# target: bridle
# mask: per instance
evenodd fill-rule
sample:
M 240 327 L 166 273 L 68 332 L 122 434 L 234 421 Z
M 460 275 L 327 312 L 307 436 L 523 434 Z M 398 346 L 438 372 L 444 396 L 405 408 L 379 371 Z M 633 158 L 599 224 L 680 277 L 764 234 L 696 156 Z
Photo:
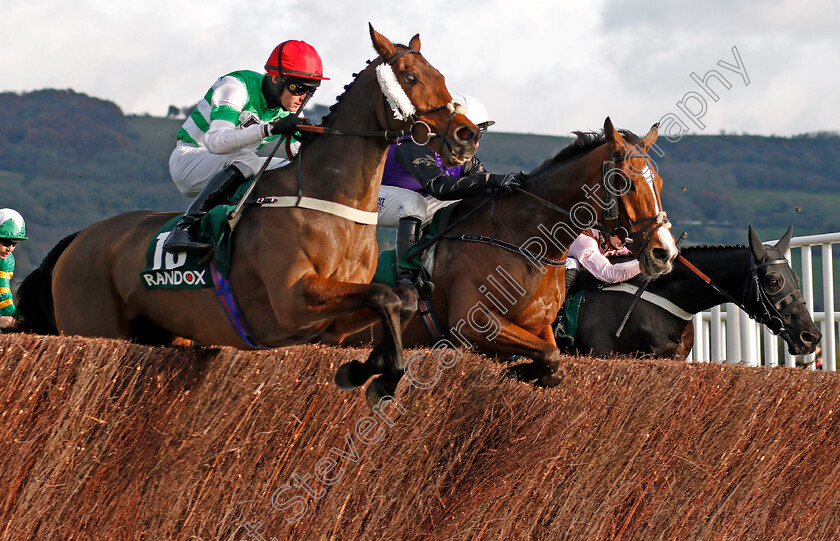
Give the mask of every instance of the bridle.
M 805 302 L 800 290 L 794 287 L 786 295 L 784 285 L 778 293 L 772 295 L 762 286 L 758 274 L 758 268 L 782 265 L 786 268 L 788 264 L 787 260 L 783 258 L 766 261 L 758 263 L 752 255 L 751 260 L 751 271 L 749 292 L 745 287 L 744 302 L 752 295 L 761 307 L 764 313 L 755 317 L 756 321 L 767 326 L 773 333 L 779 335 L 787 332 L 784 326 L 784 319 L 792 310 Z
M 410 127 L 407 134 L 416 145 L 425 146 L 435 137 L 445 136 L 454 118 L 460 111 L 460 105 L 452 99 L 445 104 L 434 106 L 419 112 L 413 112 L 403 119 L 410 123 Z M 420 117 L 446 108 L 450 113 L 442 133 L 434 132 L 426 121 L 418 119 Z M 400 115 L 399 111 L 395 110 L 394 104 L 389 101 L 387 89 L 382 88 L 383 104 L 385 108 L 385 116 L 390 122 L 389 107 L 393 117 L 399 119 Z M 416 49 L 408 48 L 394 54 L 390 58 L 383 61 L 383 64 L 389 66 L 393 71 L 393 65 L 399 58 L 407 54 L 421 54 Z M 420 126 L 425 127 L 426 134 L 424 140 L 419 140 L 415 133 L 415 128 Z
M 621 171 L 620 175 L 625 175 L 624 171 L 616 168 L 616 163 L 626 160 L 627 156 L 616 157 L 612 155 L 611 159 L 602 162 L 601 186 L 603 195 L 603 222 L 613 221 L 616 226 L 611 228 L 603 223 L 596 223 L 592 226 L 600 231 L 606 240 L 614 236 L 624 239 L 623 244 L 630 244 L 634 241 L 629 237 L 637 227 L 645 225 L 642 235 L 642 243 L 637 252 L 643 251 L 656 231 L 663 226 L 670 227 L 670 223 L 665 212 L 660 209 L 656 214 L 636 220 L 630 218 L 623 196 L 631 190 L 619 190 L 611 185 L 611 178 L 616 175 L 615 171 Z M 533 199 L 541 205 L 571 218 L 571 211 L 562 208 L 528 191 L 521 186 L 515 190 Z M 656 208 L 662 209 L 661 198 L 655 183 L 651 181 L 650 185 L 656 202 Z M 629 227 L 620 226 L 620 216 L 622 211 Z
M 686 267 L 730 302 L 736 305 L 757 322 L 768 327 L 773 334 L 783 336 L 788 334 L 784 324 L 784 319 L 792 310 L 805 302 L 800 290 L 794 287 L 790 292 L 786 294 L 784 286 L 779 293 L 771 295 L 762 286 L 758 273 L 758 269 L 772 266 L 784 265 L 787 269 L 788 261 L 783 258 L 778 258 L 767 261 L 757 262 L 754 254 L 750 253 L 750 272 L 742 289 L 743 293 L 739 301 L 712 281 L 712 280 L 680 254 L 678 258 Z M 749 309 L 747 305 L 750 300 L 760 307 L 760 312 Z
M 443 134 L 447 133 L 452 120 L 459 111 L 459 105 L 453 100 L 443 105 L 435 106 L 419 112 L 414 111 L 404 116 L 393 102 L 389 101 L 388 92 L 380 79 L 380 87 L 385 117 L 390 124 L 389 111 L 394 118 L 400 118 L 410 123 L 410 130 L 345 130 L 302 124 L 296 127 L 300 132 L 349 136 L 383 137 L 387 143 L 399 142 L 408 136 L 418 145 L 427 145 L 432 138 L 442 135 L 432 131 L 428 123 L 418 119 L 418 117 L 443 109 L 448 109 L 451 113 L 444 128 Z M 278 137 L 277 142 L 260 169 L 251 181 L 235 209 L 228 214 L 228 219 L 231 229 L 238 223 L 244 206 L 259 179 L 267 168 L 269 163 L 286 137 Z M 292 205 L 283 204 L 274 206 L 300 206 L 303 199 L 303 184 L 302 159 L 297 159 L 297 201 Z M 387 65 L 394 78 L 392 64 L 404 54 L 420 54 L 418 50 L 407 48 L 397 52 L 389 58 L 383 61 L 381 65 Z M 413 132 L 416 126 L 425 126 L 427 131 L 426 140 L 422 143 L 417 140 Z M 256 203 L 262 206 L 274 205 L 277 197 L 267 197 Z M 307 91 L 307 96 L 295 114 L 299 113 L 312 95 Z M 394 80 L 404 96 L 404 91 L 395 78 Z M 303 147 L 297 153 L 302 157 Z
M 329 128 L 322 126 L 299 125 L 298 130 L 307 132 L 334 135 L 382 137 L 389 143 L 397 143 L 408 138 L 418 146 L 426 146 L 433 138 L 443 136 L 447 133 L 453 119 L 458 114 L 460 105 L 453 100 L 445 104 L 431 107 L 422 111 L 406 114 L 399 110 L 399 106 L 389 100 L 388 91 L 380 82 L 384 115 L 390 126 L 391 118 L 409 123 L 409 130 L 396 130 L 392 129 L 380 130 L 350 130 Z M 433 131 L 428 123 L 418 118 L 420 117 L 446 108 L 451 113 L 441 133 Z M 415 49 L 407 48 L 396 53 L 389 58 L 382 61 L 382 65 L 392 66 L 402 56 L 408 54 L 421 54 Z M 415 133 L 415 129 L 425 127 L 425 137 L 421 138 Z

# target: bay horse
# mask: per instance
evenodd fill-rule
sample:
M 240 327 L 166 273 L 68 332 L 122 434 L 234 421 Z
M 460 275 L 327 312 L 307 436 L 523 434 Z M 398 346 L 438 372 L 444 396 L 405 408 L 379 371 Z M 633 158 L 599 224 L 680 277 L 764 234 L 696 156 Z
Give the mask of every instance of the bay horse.
M 694 246 L 682 249 L 673 272 L 649 282 L 645 291 L 650 301 L 642 297 L 634 307 L 619 337 L 615 335 L 635 294 L 626 287 L 607 287 L 584 290 L 579 312 L 574 348 L 576 352 L 601 356 L 616 354 L 637 356 L 668 357 L 684 360 L 693 346 L 694 332 L 691 316 L 725 302 L 735 302 L 747 313 L 785 341 L 791 355 L 800 355 L 813 353 L 821 338 L 821 334 L 811 317 L 800 292 L 798 278 L 784 257 L 792 234 L 792 228 L 773 246 L 763 244 L 751 225 L 749 231 L 749 245 Z M 642 280 L 635 279 L 627 282 L 634 288 L 643 286 Z M 706 277 L 700 278 L 692 266 Z
M 419 34 L 406 45 L 394 44 L 369 26 L 371 41 L 378 56 L 360 72 L 324 118 L 323 133 L 304 140 L 299 155 L 286 167 L 265 171 L 254 189 L 255 200 L 289 196 L 317 199 L 332 208 L 341 205 L 353 216 L 373 216 L 373 224 L 309 208 L 249 208 L 233 231 L 233 247 L 229 279 L 246 321 L 261 346 L 276 347 L 309 342 L 330 328 L 357 330 L 378 320 L 386 330 L 380 343 L 371 351 L 368 363 L 392 382 L 402 375 L 404 364 L 401 329 L 414 310 L 414 293 L 371 283 L 378 255 L 375 220 L 378 192 L 390 139 L 408 134 L 423 138 L 450 166 L 465 162 L 475 153 L 479 129 L 464 116 L 447 89 L 442 74 L 421 55 Z M 67 243 L 62 254 L 53 254 L 54 268 L 41 268 L 40 280 L 51 284 L 56 329 L 59 333 L 166 343 L 176 336 L 211 345 L 225 345 L 245 349 L 253 347 L 236 332 L 213 289 L 146 289 L 139 278 L 151 239 L 176 213 L 137 211 L 112 217 L 85 228 Z M 376 379 L 369 398 L 375 403 L 391 389 Z M 33 311 L 43 305 L 35 293 Z M 27 286 L 38 291 L 40 283 Z
M 657 125 L 642 139 L 629 132 L 616 130 L 608 117 L 600 134 L 576 132 L 576 140 L 525 176 L 521 188 L 508 195 L 470 197 L 456 204 L 449 222 L 455 225 L 436 243 L 432 280 L 435 285 L 430 301 L 446 343 L 492 355 L 529 357 L 533 362 L 518 367 L 518 376 L 545 386 L 556 386 L 561 353 L 556 345 L 552 325 L 563 299 L 566 253 L 573 240 L 584 230 L 596 223 L 611 227 L 610 235 L 621 231 L 644 273 L 651 276 L 669 272 L 678 251 L 659 197 L 662 181 L 648 153 L 658 134 Z M 408 347 L 432 346 L 441 340 L 429 334 L 419 317 L 415 316 L 404 330 L 403 343 Z M 347 388 L 362 384 L 374 369 L 356 361 L 342 366 L 336 376 L 340 387 Z M 331 336 L 336 343 L 364 344 L 376 335 L 367 330 L 351 337 Z

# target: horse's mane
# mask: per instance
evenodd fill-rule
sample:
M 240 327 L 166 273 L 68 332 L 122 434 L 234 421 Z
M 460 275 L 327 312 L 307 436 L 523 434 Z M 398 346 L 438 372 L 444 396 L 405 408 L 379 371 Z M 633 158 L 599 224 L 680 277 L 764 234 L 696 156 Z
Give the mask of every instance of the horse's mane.
M 726 249 L 741 250 L 749 248 L 746 244 L 703 244 L 699 245 L 686 246 L 680 250 L 686 252 L 706 250 L 711 250 L 713 251 Z
M 336 97 L 336 102 L 330 106 L 327 114 L 322 117 L 320 125 L 327 126 L 344 97 L 356 82 L 361 74 L 364 70 L 352 74 L 353 80 L 348 84 L 344 86 L 344 90 L 340 95 Z M 400 51 L 410 49 L 407 45 L 397 43 L 393 45 Z M 366 65 L 365 69 L 378 59 L 378 57 L 375 59 L 366 61 Z
M 603 130 L 599 132 L 585 131 L 574 131 L 573 134 L 577 137 L 569 145 L 550 156 L 541 164 L 530 172 L 528 176 L 532 176 L 545 170 L 557 163 L 568 161 L 587 153 L 600 146 L 606 142 L 606 137 Z M 640 138 L 636 135 L 628 130 L 622 130 L 618 132 L 632 145 L 636 145 L 640 142 Z

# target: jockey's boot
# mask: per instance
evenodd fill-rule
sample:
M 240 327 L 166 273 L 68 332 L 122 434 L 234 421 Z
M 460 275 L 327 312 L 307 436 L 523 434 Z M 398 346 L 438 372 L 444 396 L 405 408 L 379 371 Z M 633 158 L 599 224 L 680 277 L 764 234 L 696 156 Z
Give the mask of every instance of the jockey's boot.
M 565 268 L 565 292 L 567 297 L 575 282 L 579 272 L 578 268 Z
M 572 346 L 574 342 L 574 337 L 567 335 L 566 332 L 565 302 L 560 308 L 554 323 L 553 322 L 555 342 L 558 348 L 562 349 L 566 349 Z
M 230 197 L 241 185 L 245 181 L 245 177 L 235 165 L 229 165 L 214 175 L 191 204 L 176 225 L 164 244 L 163 249 L 168 252 L 173 253 L 186 252 L 200 256 L 208 254 L 215 248 L 212 240 L 205 237 L 199 237 L 199 230 L 201 218 L 210 210 Z
M 565 304 L 568 299 L 569 293 L 578 275 L 578 268 L 566 268 L 565 273 L 565 289 L 564 302 L 559 309 L 557 317 L 553 325 L 554 329 L 555 341 L 559 348 L 564 349 L 571 347 L 574 342 L 574 337 L 566 334 L 566 315 Z
M 397 262 L 398 285 L 412 289 L 417 288 L 419 293 L 425 298 L 433 291 L 434 287 L 433 283 L 422 279 L 422 272 L 414 269 L 402 267 L 401 262 L 409 248 L 417 242 L 422 223 L 420 219 L 413 217 L 405 217 L 398 221 L 396 245 L 395 249 Z

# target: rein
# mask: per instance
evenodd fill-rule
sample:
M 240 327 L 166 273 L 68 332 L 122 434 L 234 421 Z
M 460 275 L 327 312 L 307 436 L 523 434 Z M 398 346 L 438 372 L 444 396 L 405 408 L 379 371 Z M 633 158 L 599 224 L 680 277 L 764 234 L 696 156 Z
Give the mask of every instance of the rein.
M 566 260 L 557 260 L 537 255 L 511 243 L 490 237 L 479 235 L 474 235 L 464 234 L 462 235 L 447 235 L 441 238 L 449 240 L 456 240 L 476 242 L 496 246 L 517 254 L 525 256 L 532 260 L 537 261 L 547 266 L 556 267 L 566 267 Z
M 634 293 L 634 297 L 629 306 L 622 321 L 616 331 L 614 337 L 619 338 L 629 318 L 639 299 L 645 296 L 647 287 L 653 280 L 651 279 L 646 279 L 641 286 Z M 683 232 L 675 244 L 677 246 L 687 237 L 687 233 Z M 658 302 L 654 302 L 654 304 L 659 304 Z M 683 257 L 680 254 L 679 257 Z
M 445 235 L 453 227 L 464 220 L 468 214 L 421 246 L 423 250 L 441 238 L 482 243 L 493 245 L 526 257 L 521 248 L 508 242 L 480 235 Z M 649 226 L 644 230 L 644 242 L 642 249 L 646 246 L 654 231 L 668 222 L 664 211 L 656 215 L 634 221 L 627 217 L 631 229 L 640 224 L 650 222 Z M 547 208 L 571 218 L 571 212 L 521 187 L 515 188 L 515 192 L 525 195 Z M 625 157 L 604 161 L 602 165 L 602 184 L 604 188 L 604 192 L 612 195 L 612 201 L 622 198 L 608 189 L 606 181 L 609 173 L 614 170 L 616 161 L 623 161 Z M 529 253 L 532 259 L 548 266 L 557 267 L 565 267 L 565 261 L 557 260 Z M 612 229 L 599 223 L 593 225 L 608 238 L 616 234 L 623 229 L 627 231 L 622 225 Z M 618 220 L 618 207 L 617 203 L 604 210 L 606 219 Z M 659 202 L 659 193 L 654 190 L 655 197 Z M 489 201 L 492 197 L 480 203 L 479 207 Z M 629 231 L 625 237 L 625 243 L 629 241 Z
M 411 135 L 410 130 L 345 130 L 329 128 L 324 126 L 306 125 L 299 125 L 297 130 L 319 134 L 346 136 L 382 137 L 389 142 L 395 142 L 403 138 Z

